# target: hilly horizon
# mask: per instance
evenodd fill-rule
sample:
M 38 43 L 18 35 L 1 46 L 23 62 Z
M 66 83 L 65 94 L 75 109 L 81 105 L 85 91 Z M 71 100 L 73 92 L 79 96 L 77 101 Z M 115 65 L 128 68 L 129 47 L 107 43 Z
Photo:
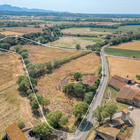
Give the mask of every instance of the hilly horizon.
M 49 10 L 39 9 L 35 8 L 31 9 L 23 7 L 11 6 L 12 5 L 3 4 L 5 5 L 0 5 L 0 11 L 8 11 L 21 12 L 41 12 L 54 13 L 70 13 L 67 11 L 59 11 Z

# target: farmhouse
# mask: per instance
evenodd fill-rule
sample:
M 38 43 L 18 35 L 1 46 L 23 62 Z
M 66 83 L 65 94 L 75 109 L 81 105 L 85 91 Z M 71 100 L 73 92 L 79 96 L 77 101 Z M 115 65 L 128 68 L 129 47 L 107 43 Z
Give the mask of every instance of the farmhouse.
M 27 140 L 27 139 L 16 123 L 15 122 L 12 124 L 6 129 L 6 133 L 8 140 Z
M 123 87 L 118 94 L 116 99 L 118 102 L 122 102 L 126 103 L 140 107 L 140 90 L 134 87 L 127 85 Z
M 105 140 L 116 140 L 118 137 L 120 133 L 120 130 L 112 127 L 108 127 L 100 126 L 102 127 L 98 127 L 96 130 L 96 134 L 100 136 Z
M 119 91 L 119 90 L 125 86 L 127 84 L 123 82 L 112 77 L 109 81 L 108 84 L 109 86 Z
M 82 81 L 84 85 L 88 85 L 89 87 L 89 85 L 93 86 L 95 83 L 97 79 L 100 79 L 92 75 L 87 75 L 82 77 Z

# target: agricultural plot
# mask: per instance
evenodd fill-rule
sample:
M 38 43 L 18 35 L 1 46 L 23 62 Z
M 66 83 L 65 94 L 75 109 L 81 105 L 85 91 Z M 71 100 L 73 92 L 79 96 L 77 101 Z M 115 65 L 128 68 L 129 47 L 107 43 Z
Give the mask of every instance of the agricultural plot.
M 90 35 L 101 35 L 112 34 L 109 32 L 104 32 L 104 30 L 100 31 L 102 30 L 93 30 L 97 28 L 68 28 L 70 29 L 65 29 L 60 32 L 65 33 L 69 34 L 69 33 L 73 34 L 77 34 Z
M 87 55 L 79 58 L 68 63 L 64 64 L 59 68 L 55 69 L 52 74 L 46 75 L 45 76 L 40 78 L 38 82 L 37 88 L 38 90 L 38 94 L 43 95 L 50 99 L 51 100 L 51 104 L 49 105 L 49 109 L 52 110 L 61 110 L 62 112 L 70 117 L 69 124 L 67 124 L 72 126 L 74 121 L 74 117 L 72 114 L 73 108 L 80 100 L 77 98 L 72 97 L 67 95 L 62 92 L 61 91 L 61 86 L 64 80 L 69 76 L 75 73 L 75 72 L 79 72 L 83 74 L 92 74 L 96 73 L 97 70 L 99 65 L 101 64 L 100 57 L 93 53 L 91 53 Z
M 21 60 L 19 60 L 20 57 L 14 54 L 6 52 L 0 52 L 0 61 L 1 59 L 0 64 L 0 91 L 12 85 L 13 84 L 15 84 L 17 80 L 20 75 L 24 74 L 23 66 L 22 65 Z
M 67 57 L 69 57 L 80 52 L 76 51 L 70 50 L 62 50 L 51 48 L 40 46 L 28 45 L 24 45 L 23 48 L 28 50 L 29 52 L 29 56 L 30 60 L 34 63 L 44 63 L 49 61 L 53 61 L 55 58 L 60 59 Z
M 121 26 L 117 29 L 113 29 L 101 28 L 71 28 L 62 30 L 62 33 L 68 33 L 79 34 L 94 35 L 102 35 L 106 34 L 119 33 L 124 33 L 132 31 L 136 33 L 138 33 L 140 28 L 140 25 L 131 25 L 127 26 Z
M 140 41 L 131 41 L 133 42 L 123 43 L 117 46 L 110 46 L 109 48 L 121 49 L 132 50 L 136 50 L 140 51 Z
M 29 123 L 36 124 L 38 120 L 39 122 L 39 118 L 37 121 L 37 118 L 33 117 L 32 112 L 29 101 L 30 100 L 26 98 L 28 97 L 22 97 L 18 91 L 17 90 L 17 86 L 15 86 L 8 89 L 1 94 L 0 95 L 0 140 L 5 134 L 5 129 L 14 122 L 24 121 L 26 127 L 30 127 L 32 125 Z
M 86 49 L 84 48 L 88 45 L 91 45 L 102 42 L 104 40 L 100 38 L 93 38 L 79 37 L 60 37 L 59 40 L 57 40 L 53 42 L 48 43 L 48 45 L 59 47 L 70 48 L 75 48 L 76 44 L 80 44 L 81 48 L 84 49 Z
M 42 32 L 42 28 L 38 28 L 28 27 L 9 27 L 5 28 L 0 28 L 1 35 L 2 34 L 8 35 L 6 34 L 11 33 L 10 36 L 13 32 L 14 34 L 17 33 L 16 35 L 21 35 L 25 34 L 32 33 Z
M 124 49 L 120 49 L 116 48 L 118 49 L 114 48 L 105 48 L 104 51 L 106 54 L 119 56 L 130 57 L 140 58 L 140 51 L 136 50 L 130 50 Z
M 22 36 L 24 34 L 22 33 L 10 31 L 3 31 L 5 32 L 0 32 L 2 34 L 6 36 L 13 36 L 11 35 L 16 36 Z
M 138 80 L 136 79 L 136 75 L 139 75 L 140 65 L 140 61 L 138 60 L 127 59 L 112 57 L 108 57 L 109 66 L 110 70 L 110 76 L 112 77 L 114 75 L 118 75 L 123 77 L 127 77 L 128 75 L 128 77 L 133 79 L 137 81 L 138 82 L 140 82 L 140 80 Z

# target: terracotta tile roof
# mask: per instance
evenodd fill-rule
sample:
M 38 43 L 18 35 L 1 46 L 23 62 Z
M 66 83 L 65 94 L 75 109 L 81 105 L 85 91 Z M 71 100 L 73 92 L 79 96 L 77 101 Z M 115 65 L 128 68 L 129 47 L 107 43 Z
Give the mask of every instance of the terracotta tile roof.
M 122 82 L 127 81 L 128 81 L 128 79 L 117 75 L 113 75 L 115 76 L 111 77 Z
M 134 98 L 140 101 L 140 92 L 136 95 L 135 96 Z
M 117 98 L 126 99 L 133 100 L 133 99 L 136 95 L 140 93 L 140 90 L 134 87 L 127 85 L 121 89 L 117 96 Z
M 127 114 L 131 112 L 127 109 L 123 109 L 123 112 Z
M 120 130 L 112 127 L 106 127 L 103 126 L 99 127 L 95 130 L 97 131 L 104 134 L 109 135 L 113 137 L 115 137 L 119 134 Z
M 9 126 L 6 130 L 7 133 L 10 138 L 10 140 L 27 140 L 27 139 L 16 123 L 15 122 Z
M 89 85 L 93 86 L 95 83 L 97 79 L 100 79 L 92 75 L 87 75 L 82 77 L 82 81 L 84 85 Z
M 118 90 L 119 90 L 125 86 L 127 84 L 125 83 L 124 83 L 116 79 L 113 78 L 113 77 L 109 80 L 108 85 L 110 86 Z

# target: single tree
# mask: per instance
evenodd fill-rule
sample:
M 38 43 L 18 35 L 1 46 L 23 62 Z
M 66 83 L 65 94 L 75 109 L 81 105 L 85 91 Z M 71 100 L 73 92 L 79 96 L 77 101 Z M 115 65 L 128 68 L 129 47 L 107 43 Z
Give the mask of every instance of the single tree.
M 87 103 L 90 104 L 93 98 L 93 92 L 87 92 L 86 94 L 85 92 L 84 101 L 85 102 Z
M 62 116 L 59 121 L 59 124 L 62 125 L 66 125 L 68 122 L 68 117 L 66 116 Z
M 78 50 L 82 49 L 81 48 L 80 44 L 76 44 L 76 47 L 74 47 Z
M 25 126 L 24 122 L 20 121 L 19 123 L 18 121 L 18 127 L 21 129 L 23 129 Z
M 36 99 L 32 101 L 31 102 L 31 107 L 33 110 L 37 110 L 39 107 L 39 106 Z
M 112 118 L 115 113 L 116 113 L 118 108 L 116 104 L 110 104 L 112 105 L 107 105 L 105 108 L 105 112 L 107 113 L 110 118 L 110 122 L 112 122 Z
M 53 133 L 53 129 L 49 127 L 47 123 L 43 122 L 39 124 L 38 124 L 33 128 L 33 132 L 39 136 L 40 138 L 44 138 L 47 139 L 45 138 L 49 136 Z
M 83 85 L 81 83 L 78 83 L 74 84 L 73 88 L 74 86 L 74 92 L 75 96 L 79 97 L 83 97 L 84 96 L 84 92 Z
M 74 78 L 77 80 L 78 80 L 82 77 L 81 73 L 77 72 L 74 74 Z
M 81 102 L 76 105 L 75 106 L 73 111 L 73 115 L 74 114 L 76 118 L 81 118 L 83 114 L 84 115 L 85 114 L 89 106 L 86 102 Z
M 45 64 L 46 65 L 46 69 L 51 73 L 53 69 L 53 67 L 51 63 L 51 61 Z
M 43 106 L 43 110 L 46 109 L 44 108 L 50 104 L 50 100 L 47 98 L 43 97 L 42 102 L 41 100 L 41 105 Z
M 49 123 L 49 124 L 55 128 L 59 127 L 59 123 L 60 119 L 62 116 L 62 112 L 60 110 L 57 110 L 50 112 L 46 117 Z

